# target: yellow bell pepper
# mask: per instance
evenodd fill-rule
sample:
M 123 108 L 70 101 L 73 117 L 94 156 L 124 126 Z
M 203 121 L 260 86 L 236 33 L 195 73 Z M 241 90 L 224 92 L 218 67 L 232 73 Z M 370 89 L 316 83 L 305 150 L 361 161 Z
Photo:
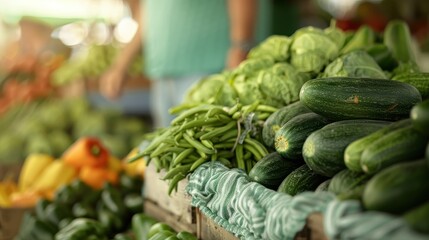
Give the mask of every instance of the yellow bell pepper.
M 31 154 L 26 158 L 21 171 L 18 184 L 21 191 L 24 191 L 30 188 L 32 184 L 34 184 L 44 170 L 54 161 L 53 157 L 45 154 L 41 154 L 35 153 L 36 154 Z

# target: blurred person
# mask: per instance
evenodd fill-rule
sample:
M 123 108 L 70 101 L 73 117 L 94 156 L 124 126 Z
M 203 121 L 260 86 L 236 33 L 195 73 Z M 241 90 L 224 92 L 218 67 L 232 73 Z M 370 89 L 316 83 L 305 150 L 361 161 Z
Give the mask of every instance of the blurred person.
M 136 54 L 143 52 L 145 73 L 152 81 L 151 88 L 151 110 L 155 127 L 163 127 L 168 126 L 173 117 L 168 113 L 168 109 L 181 103 L 186 92 L 193 83 L 208 75 L 236 67 L 246 56 L 250 48 L 270 35 L 270 2 L 266 0 L 147 0 L 143 1 L 129 0 L 129 5 L 133 12 L 133 16 L 140 26 L 132 41 L 126 45 L 110 68 L 100 79 L 100 93 L 109 99 L 116 99 L 121 96 L 126 79 L 126 69 Z

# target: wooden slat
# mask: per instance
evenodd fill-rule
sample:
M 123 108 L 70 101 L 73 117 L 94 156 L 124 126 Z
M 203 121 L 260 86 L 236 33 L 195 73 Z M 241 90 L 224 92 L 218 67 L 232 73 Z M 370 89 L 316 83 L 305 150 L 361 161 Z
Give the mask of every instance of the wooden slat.
M 34 209 L 30 208 L 0 208 L 0 240 L 12 240 L 15 238 L 19 231 L 21 223 L 23 217 L 26 212 L 30 212 Z
M 235 240 L 240 239 L 234 236 L 234 235 L 223 228 L 221 227 L 211 219 L 206 217 L 203 213 L 198 210 L 197 211 L 197 235 L 199 239 L 204 240 Z
M 311 214 L 307 219 L 307 227 L 308 227 L 310 231 L 310 235 L 308 239 L 315 240 L 328 240 L 328 239 L 324 231 L 323 219 L 323 215 L 319 213 L 313 213 L 315 214 Z

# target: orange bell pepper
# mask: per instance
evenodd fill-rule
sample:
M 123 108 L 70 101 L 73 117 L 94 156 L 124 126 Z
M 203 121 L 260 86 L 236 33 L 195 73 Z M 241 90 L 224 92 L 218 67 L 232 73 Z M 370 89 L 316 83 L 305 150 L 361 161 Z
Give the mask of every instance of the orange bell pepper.
M 106 168 L 95 168 L 87 166 L 83 166 L 79 174 L 79 178 L 84 182 L 90 186 L 96 189 L 101 189 L 102 187 L 105 182 L 109 182 L 115 185 L 118 181 L 118 173 L 115 171 L 110 170 Z
M 83 137 L 79 139 L 64 152 L 61 158 L 67 163 L 79 169 L 85 166 L 94 167 L 99 167 L 103 168 L 107 166 L 109 157 L 109 153 L 108 151 L 97 138 L 87 137 Z

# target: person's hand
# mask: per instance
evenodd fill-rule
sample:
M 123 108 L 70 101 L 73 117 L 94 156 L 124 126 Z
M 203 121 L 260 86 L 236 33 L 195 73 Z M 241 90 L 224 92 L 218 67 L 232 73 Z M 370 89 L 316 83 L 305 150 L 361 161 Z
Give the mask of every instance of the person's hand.
M 123 88 L 125 81 L 125 73 L 119 68 L 117 68 L 113 67 L 102 75 L 99 80 L 99 89 L 101 94 L 107 98 L 112 100 L 116 99 L 122 95 Z
M 231 47 L 228 52 L 226 64 L 226 68 L 228 69 L 232 69 L 238 66 L 246 57 L 248 52 L 245 50 L 241 48 L 237 47 Z

